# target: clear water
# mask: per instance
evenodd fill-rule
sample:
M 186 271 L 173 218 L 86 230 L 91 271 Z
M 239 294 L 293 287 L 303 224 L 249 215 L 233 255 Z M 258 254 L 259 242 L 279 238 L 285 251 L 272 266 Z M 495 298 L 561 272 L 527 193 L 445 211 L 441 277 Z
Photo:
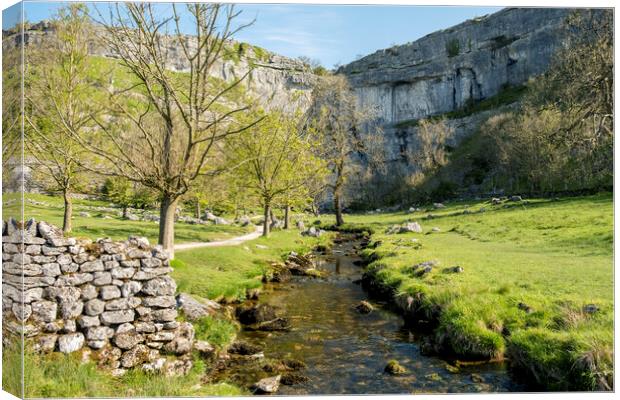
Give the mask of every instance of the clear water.
M 376 310 L 366 315 L 359 314 L 354 308 L 361 300 L 368 300 L 368 296 L 356 281 L 361 277 L 362 268 L 353 264 L 359 258 L 355 253 L 355 241 L 347 241 L 335 245 L 330 254 L 318 256 L 319 269 L 329 272 L 327 279 L 296 278 L 288 283 L 266 285 L 259 301 L 279 307 L 290 320 L 293 328 L 290 332 L 240 332 L 238 339 L 263 346 L 265 357 L 269 359 L 293 358 L 305 362 L 308 367 L 300 372 L 309 378 L 308 382 L 280 387 L 278 394 L 298 395 L 307 394 L 383 394 L 487 392 L 518 391 L 522 389 L 511 381 L 503 364 L 490 364 L 462 366 L 456 371 L 449 371 L 447 362 L 437 358 L 422 356 L 419 349 L 420 337 L 405 327 L 402 318 L 378 303 L 371 301 Z M 233 362 L 220 378 L 248 387 L 259 379 L 276 374 L 264 372 L 260 367 L 266 360 L 244 361 L 237 364 Z M 406 374 L 395 376 L 384 373 L 384 367 L 390 359 L 395 359 L 408 370 Z

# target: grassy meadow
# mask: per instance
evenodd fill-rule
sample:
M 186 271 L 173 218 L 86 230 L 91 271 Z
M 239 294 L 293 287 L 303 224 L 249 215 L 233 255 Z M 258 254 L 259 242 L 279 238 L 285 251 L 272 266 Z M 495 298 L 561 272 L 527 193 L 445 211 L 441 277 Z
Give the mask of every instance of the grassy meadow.
M 434 332 L 434 340 L 460 357 L 507 359 L 513 366 L 529 375 L 549 389 L 594 388 L 611 379 L 613 356 L 613 205 L 611 193 L 593 196 L 556 200 L 534 200 L 496 205 L 485 202 L 452 203 L 439 210 L 430 209 L 414 213 L 395 213 L 347 216 L 346 223 L 371 227 L 376 248 L 365 249 L 365 254 L 372 262 L 368 268 L 372 278 L 395 291 L 395 301 L 402 304 L 409 295 L 420 302 L 420 312 L 430 314 L 439 309 L 438 325 Z M 417 221 L 422 225 L 423 233 L 385 234 L 386 227 L 407 221 Z M 431 272 L 421 276 L 411 267 L 426 260 L 438 263 Z M 447 268 L 461 265 L 463 273 L 448 273 Z M 584 307 L 591 304 L 599 310 L 591 314 L 584 311 Z
M 81 238 L 89 238 L 93 240 L 104 237 L 109 237 L 115 240 L 125 240 L 129 235 L 146 236 L 151 243 L 157 243 L 158 235 L 158 223 L 150 221 L 132 221 L 124 219 L 109 212 L 93 210 L 89 207 L 112 207 L 109 202 L 94 200 L 74 199 L 73 208 L 73 227 L 71 236 Z M 200 242 L 206 242 L 238 236 L 251 232 L 254 228 L 250 226 L 242 227 L 235 225 L 200 225 L 179 222 L 175 224 L 175 243 Z M 45 221 L 61 227 L 63 216 L 63 202 L 61 197 L 36 194 L 25 194 L 24 212 L 26 219 L 32 218 Z M 5 219 L 16 214 L 14 207 L 10 207 L 3 211 Z M 87 217 L 80 216 L 80 212 L 86 212 L 91 215 Z M 29 201 L 29 199 L 46 204 L 40 205 Z M 153 214 L 158 214 L 158 210 L 147 210 Z M 110 218 L 103 218 L 104 214 Z
M 270 262 L 281 261 L 290 251 L 305 252 L 320 244 L 327 244 L 330 240 L 331 235 L 324 235 L 319 238 L 301 236 L 298 230 L 292 229 L 272 232 L 269 238 L 261 237 L 238 246 L 207 248 L 177 251 L 172 264 L 174 268 L 172 276 L 177 282 L 179 291 L 188 293 L 198 296 L 218 300 L 233 301 L 245 299 L 247 290 L 261 287 L 263 276 L 268 273 Z
M 437 320 L 431 335 L 438 346 L 461 359 L 505 359 L 518 371 L 530 377 L 547 390 L 595 389 L 611 383 L 613 352 L 613 205 L 611 193 L 590 196 L 558 199 L 538 199 L 494 205 L 487 201 L 453 202 L 440 209 L 429 207 L 420 211 L 345 215 L 346 229 L 372 231 L 372 242 L 363 255 L 371 262 L 366 269 L 374 281 L 393 290 L 395 303 L 404 308 L 408 297 L 415 299 L 419 312 Z M 259 288 L 271 262 L 281 261 L 289 251 L 306 251 L 319 244 L 329 245 L 332 233 L 318 238 L 302 237 L 296 229 L 273 232 L 269 238 L 259 238 L 237 246 L 193 249 L 176 252 L 173 276 L 180 292 L 230 303 L 245 299 L 248 289 Z M 34 397 L 80 396 L 107 396 L 114 384 L 129 396 L 240 394 L 240 390 L 227 384 L 211 385 L 201 384 L 199 377 L 207 366 L 198 357 L 191 375 L 169 381 L 135 371 L 120 378 L 112 378 L 89 364 L 80 365 L 78 358 L 56 354 L 42 357 L 26 354 L 26 369 Z M 157 223 L 104 218 L 86 207 L 110 205 L 92 200 L 75 200 L 74 235 L 93 238 L 107 236 L 121 240 L 131 234 L 144 235 L 156 243 Z M 206 241 L 240 235 L 252 229 L 232 226 L 207 226 L 176 223 L 177 242 Z M 206 318 L 196 323 L 197 338 L 207 340 L 222 349 L 235 338 L 237 326 L 226 319 Z M 50 204 L 44 207 L 26 203 L 27 215 L 59 225 L 62 217 L 62 200 L 50 196 L 28 195 L 32 199 Z M 416 220 L 424 228 L 422 233 L 387 234 L 388 227 Z M 431 272 L 420 276 L 412 266 L 425 261 L 437 262 Z M 67 368 L 77 371 L 70 386 L 63 384 Z M 320 218 L 322 225 L 333 225 L 333 215 L 325 215 Z M 449 273 L 448 268 L 462 266 L 463 273 Z M 82 207 L 90 213 L 90 217 L 78 216 Z M 584 311 L 589 304 L 598 309 L 593 313 Z M 57 357 L 66 357 L 66 363 L 55 363 Z M 10 374 L 4 376 L 9 387 L 12 380 Z

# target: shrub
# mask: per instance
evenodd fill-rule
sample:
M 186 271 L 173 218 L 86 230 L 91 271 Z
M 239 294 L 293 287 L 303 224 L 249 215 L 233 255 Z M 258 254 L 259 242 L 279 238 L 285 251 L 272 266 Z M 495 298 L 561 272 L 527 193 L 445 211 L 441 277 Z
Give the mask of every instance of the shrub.
M 460 45 L 459 40 L 455 38 L 448 41 L 445 46 L 448 57 L 454 57 L 458 55 L 460 51 Z

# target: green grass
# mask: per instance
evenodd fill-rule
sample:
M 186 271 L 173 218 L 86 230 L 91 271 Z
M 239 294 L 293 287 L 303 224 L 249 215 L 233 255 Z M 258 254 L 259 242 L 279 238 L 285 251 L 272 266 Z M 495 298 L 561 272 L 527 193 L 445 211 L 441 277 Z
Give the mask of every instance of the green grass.
M 81 363 L 79 352 L 67 355 L 56 353 L 37 355 L 27 348 L 24 356 L 25 382 L 25 397 L 33 398 L 67 397 L 75 398 L 88 397 L 162 397 L 185 396 L 236 396 L 249 394 L 237 387 L 223 382 L 216 384 L 203 384 L 202 379 L 207 365 L 195 354 L 193 360 L 194 366 L 186 376 L 174 377 L 165 377 L 160 374 L 150 374 L 137 369 L 130 370 L 124 376 L 116 378 L 96 366 L 94 362 Z M 3 389 L 11 393 L 20 393 L 20 374 L 10 372 L 11 368 L 3 368 Z M 21 356 L 18 344 L 4 347 L 4 365 L 17 365 Z
M 87 206 L 99 206 L 110 207 L 110 203 L 96 200 L 85 200 L 75 199 L 73 207 L 73 228 L 71 236 L 94 239 L 108 236 L 114 240 L 124 240 L 131 235 L 146 236 L 151 243 L 157 243 L 158 235 L 158 223 L 146 221 L 134 221 L 124 220 L 116 215 L 109 219 L 100 218 L 102 214 L 110 215 L 112 213 L 94 211 L 87 208 Z M 242 235 L 254 229 L 253 227 L 243 227 L 231 225 L 195 225 L 179 222 L 175 223 L 175 239 L 176 243 L 191 242 L 201 242 L 219 240 Z M 38 220 L 42 220 L 61 227 L 64 213 L 63 203 L 61 197 L 35 194 L 25 194 L 26 198 L 44 202 L 51 206 L 40 206 L 25 202 L 25 219 L 34 218 Z M 78 214 L 82 211 L 88 212 L 91 217 L 82 217 Z M 148 210 L 152 213 L 157 214 L 157 210 Z
M 192 323 L 195 329 L 196 340 L 203 340 L 220 349 L 232 342 L 236 336 L 237 328 L 231 321 L 222 318 L 208 317 L 204 317 Z
M 226 299 L 231 301 L 245 299 L 247 289 L 257 288 L 261 286 L 263 276 L 268 273 L 270 262 L 282 260 L 285 255 L 292 251 L 304 252 L 321 243 L 325 245 L 329 240 L 330 235 L 325 235 L 320 238 L 304 237 L 295 229 L 272 232 L 269 238 L 262 237 L 237 246 L 209 248 L 201 248 L 175 252 L 175 259 L 172 264 L 175 269 L 171 276 L 177 281 L 179 292 L 184 292 L 211 299 Z
M 345 221 L 375 228 L 373 240 L 382 242 L 376 249 L 367 249 L 365 255 L 376 261 L 369 265 L 369 271 L 378 281 L 395 289 L 399 300 L 411 296 L 418 299 L 422 310 L 440 310 L 435 339 L 461 357 L 488 358 L 508 357 L 513 365 L 536 377 L 540 384 L 552 389 L 593 389 L 601 379 L 611 379 L 613 344 L 613 205 L 611 193 L 555 201 L 540 199 L 531 201 L 527 204 L 507 203 L 508 207 L 478 202 L 449 204 L 445 209 L 412 214 L 401 213 L 346 216 Z M 425 231 L 420 234 L 388 235 L 382 232 L 390 225 L 408 220 L 419 221 Z M 414 264 L 429 260 L 440 261 L 430 274 L 419 278 L 411 269 Z M 581 311 L 585 304 L 596 304 L 600 310 L 592 316 Z M 465 269 L 461 274 L 442 273 L 442 268 L 459 265 Z M 482 206 L 488 210 L 482 213 L 463 214 L 463 210 L 478 211 Z M 523 302 L 533 310 L 529 314 L 517 306 Z M 430 232 L 433 227 L 439 227 L 441 232 Z M 433 219 L 424 218 L 429 213 L 435 215 Z

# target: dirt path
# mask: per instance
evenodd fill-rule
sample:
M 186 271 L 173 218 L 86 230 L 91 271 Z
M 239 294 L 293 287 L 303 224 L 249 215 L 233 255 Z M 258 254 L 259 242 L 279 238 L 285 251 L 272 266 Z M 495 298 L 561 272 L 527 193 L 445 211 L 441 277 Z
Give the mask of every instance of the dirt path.
M 255 239 L 261 236 L 263 230 L 263 226 L 257 226 L 255 231 L 251 233 L 244 235 L 224 240 L 208 242 L 202 242 L 186 243 L 178 244 L 174 246 L 175 251 L 191 249 L 195 248 L 208 247 L 214 247 L 233 246 L 238 245 L 244 242 Z

